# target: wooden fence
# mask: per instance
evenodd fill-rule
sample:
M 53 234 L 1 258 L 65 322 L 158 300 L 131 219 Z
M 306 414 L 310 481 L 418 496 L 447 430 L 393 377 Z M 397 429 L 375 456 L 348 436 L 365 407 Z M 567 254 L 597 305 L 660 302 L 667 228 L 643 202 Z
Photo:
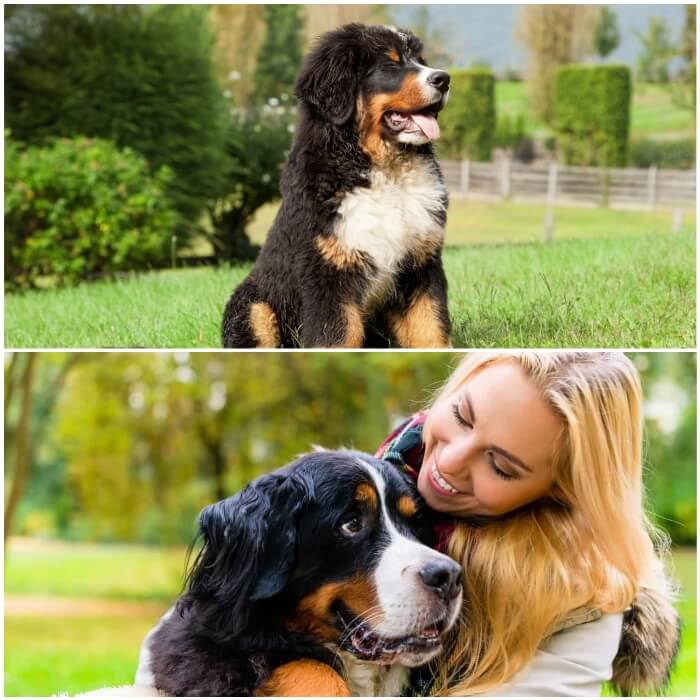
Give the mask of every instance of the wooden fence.
M 505 158 L 495 163 L 467 161 L 441 161 L 441 166 L 451 196 L 479 199 L 509 199 L 517 201 L 538 201 L 550 203 L 578 203 L 652 209 L 658 206 L 693 206 L 696 200 L 696 170 L 670 170 L 660 169 L 608 168 L 562 166 L 554 163 L 547 165 L 524 165 Z

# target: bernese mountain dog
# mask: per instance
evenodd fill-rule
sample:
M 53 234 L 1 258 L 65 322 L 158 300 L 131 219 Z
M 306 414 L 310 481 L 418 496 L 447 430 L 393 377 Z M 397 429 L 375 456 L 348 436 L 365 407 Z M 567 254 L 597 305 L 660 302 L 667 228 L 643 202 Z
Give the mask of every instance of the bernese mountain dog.
M 300 101 L 296 136 L 281 181 L 282 203 L 264 246 L 250 274 L 234 292 L 226 306 L 221 327 L 224 347 L 373 347 L 390 345 L 402 347 L 444 347 L 450 345 L 450 322 L 447 309 L 447 284 L 441 261 L 448 196 L 431 144 L 440 134 L 437 117 L 448 100 L 450 75 L 426 65 L 420 40 L 411 33 L 387 27 L 350 24 L 324 35 L 306 59 L 294 90 Z
M 427 510 L 410 479 L 390 465 L 363 453 L 348 451 L 317 451 L 251 483 L 239 494 L 203 509 L 199 521 L 203 545 L 188 575 L 186 590 L 143 643 L 138 679 L 169 696 L 332 696 L 336 695 L 399 696 L 408 685 L 410 669 L 426 663 L 441 651 L 444 636 L 458 617 L 462 600 L 461 568 L 455 561 L 423 544 L 431 539 Z

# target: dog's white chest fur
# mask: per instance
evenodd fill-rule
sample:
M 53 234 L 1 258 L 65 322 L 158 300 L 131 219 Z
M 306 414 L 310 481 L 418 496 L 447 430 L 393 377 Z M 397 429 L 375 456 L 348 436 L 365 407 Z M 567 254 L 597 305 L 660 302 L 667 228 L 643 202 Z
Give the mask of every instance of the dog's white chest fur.
M 375 168 L 371 173 L 369 187 L 356 188 L 344 198 L 338 210 L 339 216 L 334 232 L 338 240 L 346 250 L 367 254 L 378 271 L 369 296 L 383 297 L 391 290 L 392 282 L 402 260 L 415 249 L 424 250 L 432 246 L 437 247 L 442 244 L 443 230 L 433 217 L 442 209 L 446 190 L 427 159 L 416 157 L 409 161 L 383 169 Z
M 360 661 L 346 652 L 340 652 L 345 668 L 345 676 L 348 687 L 353 696 L 364 697 L 398 697 L 402 696 L 408 684 L 409 669 L 404 666 L 398 665 L 384 666 L 367 662 Z

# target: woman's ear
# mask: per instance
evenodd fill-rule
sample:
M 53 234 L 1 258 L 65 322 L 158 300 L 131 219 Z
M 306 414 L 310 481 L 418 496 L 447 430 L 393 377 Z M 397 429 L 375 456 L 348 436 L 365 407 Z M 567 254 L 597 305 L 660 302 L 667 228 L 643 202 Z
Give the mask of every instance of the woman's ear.
M 311 105 L 328 120 L 337 125 L 341 125 L 350 120 L 354 113 L 358 90 L 361 52 L 360 38 L 361 30 L 359 25 L 347 25 L 341 29 L 328 33 L 306 58 L 301 72 L 295 86 L 295 95 L 303 101 Z
M 180 609 L 196 607 L 197 613 L 189 618 L 209 635 L 223 640 L 230 639 L 244 630 L 249 621 L 252 603 L 271 597 L 282 590 L 292 570 L 295 554 L 297 517 L 312 496 L 311 483 L 299 475 L 271 474 L 259 478 L 235 496 L 207 507 L 200 513 L 199 522 L 203 546 L 187 577 L 187 591 L 181 599 Z

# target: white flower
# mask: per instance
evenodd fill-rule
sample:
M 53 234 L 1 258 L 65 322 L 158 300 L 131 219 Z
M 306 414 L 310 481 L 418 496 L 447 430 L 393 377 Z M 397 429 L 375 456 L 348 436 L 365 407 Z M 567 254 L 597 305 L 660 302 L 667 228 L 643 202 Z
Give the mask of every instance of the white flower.
M 264 183 L 268 183 L 271 181 L 271 177 L 270 174 L 266 173 L 264 173 L 261 179 Z
M 295 129 L 295 127 L 293 124 L 289 124 L 287 128 L 288 128 L 289 133 L 294 133 Z
M 236 81 L 241 79 L 241 73 L 235 70 L 232 70 L 228 75 L 228 79 L 231 81 Z
M 281 96 L 281 100 L 284 102 L 288 100 L 289 98 L 288 94 L 286 93 L 282 93 Z
M 232 92 L 228 89 L 224 89 L 226 90 L 223 90 L 223 96 L 228 99 L 229 98 L 232 96 Z
M 274 97 L 270 97 L 272 98 L 269 98 L 268 103 L 271 107 L 277 107 L 279 104 L 279 99 Z

